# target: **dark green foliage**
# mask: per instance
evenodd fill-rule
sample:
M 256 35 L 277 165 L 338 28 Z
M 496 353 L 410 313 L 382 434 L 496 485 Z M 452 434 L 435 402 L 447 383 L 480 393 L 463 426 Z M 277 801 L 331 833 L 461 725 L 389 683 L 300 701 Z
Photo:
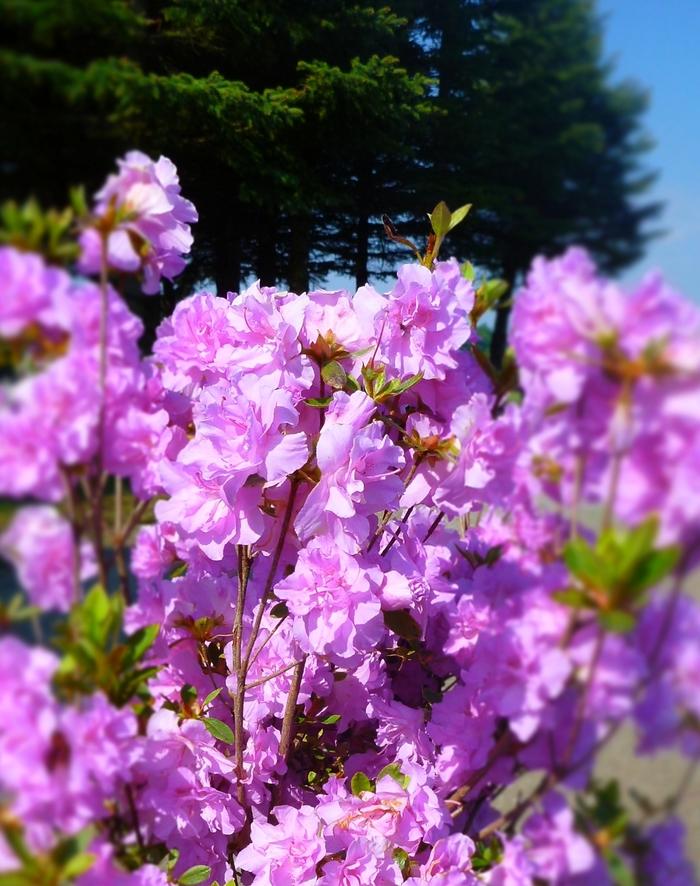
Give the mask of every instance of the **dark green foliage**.
M 586 244 L 610 271 L 637 259 L 647 237 L 645 224 L 659 208 L 640 199 L 653 178 L 640 164 L 649 143 L 639 129 L 646 95 L 631 84 L 614 85 L 601 51 L 601 29 L 592 0 L 392 0 L 385 6 L 329 0 L 301 3 L 285 0 L 0 0 L 4 36 L 0 50 L 0 95 L 4 108 L 0 139 L 0 195 L 23 199 L 34 193 L 45 205 L 64 205 L 69 186 L 83 181 L 92 189 L 102 181 L 117 154 L 134 147 L 171 156 L 180 170 L 184 191 L 200 209 L 193 262 L 175 286 L 166 288 L 161 313 L 196 282 L 212 278 L 222 294 L 251 274 L 301 290 L 333 271 L 354 275 L 359 285 L 407 256 L 385 236 L 381 215 L 386 212 L 421 251 L 430 228 L 424 212 L 441 196 L 452 207 L 469 200 L 474 208 L 449 245 L 512 284 L 537 252 L 554 253 L 573 241 Z M 507 307 L 501 312 L 491 350 L 498 365 L 504 344 Z

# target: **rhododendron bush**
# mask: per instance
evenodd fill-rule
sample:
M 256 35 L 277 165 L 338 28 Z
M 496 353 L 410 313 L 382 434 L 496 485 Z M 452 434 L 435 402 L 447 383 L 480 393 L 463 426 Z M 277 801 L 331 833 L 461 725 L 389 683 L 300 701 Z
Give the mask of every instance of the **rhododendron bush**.
M 75 233 L 77 262 L 61 267 L 19 241 L 0 249 L 0 325 L 8 364 L 0 414 L 0 492 L 16 503 L 0 544 L 25 594 L 5 604 L 0 649 L 0 884 L 365 884 L 692 883 L 680 822 L 668 807 L 632 806 L 616 784 L 595 780 L 597 754 L 625 723 L 636 726 L 639 754 L 671 748 L 692 758 L 700 751 L 700 607 L 684 592 L 700 543 L 700 312 L 654 275 L 629 294 L 601 277 L 584 251 L 536 261 L 514 301 L 511 352 L 502 370 L 489 365 L 476 324 L 503 288 L 436 254 L 446 233 L 467 211 L 436 207 L 427 252 L 400 268 L 390 290 L 288 292 L 257 285 L 223 299 L 202 291 L 180 302 L 160 327 L 150 356 L 137 347 L 143 327 L 119 293 L 126 281 L 151 294 L 184 267 L 197 211 L 182 195 L 174 165 L 133 152 L 120 161 Z

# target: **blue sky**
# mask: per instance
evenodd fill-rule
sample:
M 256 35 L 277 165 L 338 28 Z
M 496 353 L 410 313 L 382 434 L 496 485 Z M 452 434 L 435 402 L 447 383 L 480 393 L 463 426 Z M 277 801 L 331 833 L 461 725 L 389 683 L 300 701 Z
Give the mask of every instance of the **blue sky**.
M 652 103 L 646 117 L 646 127 L 657 143 L 647 162 L 660 173 L 653 195 L 667 204 L 659 225 L 668 231 L 666 237 L 651 242 L 646 256 L 638 265 L 626 272 L 623 279 L 632 282 L 649 268 L 660 266 L 669 282 L 689 296 L 700 302 L 700 284 L 697 271 L 700 255 L 700 0 L 598 0 L 600 12 L 605 16 L 605 39 L 608 55 L 616 61 L 615 79 L 633 78 L 649 90 Z

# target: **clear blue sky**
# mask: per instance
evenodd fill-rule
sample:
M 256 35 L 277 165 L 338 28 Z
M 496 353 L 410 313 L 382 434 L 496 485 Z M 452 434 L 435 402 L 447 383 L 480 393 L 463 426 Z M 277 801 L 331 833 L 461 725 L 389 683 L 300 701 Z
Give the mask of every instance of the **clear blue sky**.
M 624 281 L 633 281 L 649 268 L 660 267 L 669 281 L 687 295 L 700 302 L 700 283 L 698 269 L 700 262 L 700 0 L 598 0 L 599 10 L 605 17 L 605 37 L 608 54 L 616 61 L 615 79 L 632 78 L 649 89 L 652 103 L 646 117 L 646 127 L 657 143 L 648 161 L 660 174 L 653 193 L 667 205 L 659 222 L 669 233 L 663 238 L 652 242 L 644 259 L 624 275 Z

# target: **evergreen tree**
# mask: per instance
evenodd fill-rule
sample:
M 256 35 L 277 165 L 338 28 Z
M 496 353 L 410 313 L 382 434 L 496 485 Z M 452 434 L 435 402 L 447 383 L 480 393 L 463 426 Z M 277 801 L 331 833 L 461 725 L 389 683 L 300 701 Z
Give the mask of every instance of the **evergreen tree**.
M 425 212 L 442 198 L 453 208 L 469 201 L 475 208 L 449 245 L 458 252 L 514 283 L 537 253 L 553 254 L 574 241 L 588 246 L 608 272 L 624 267 L 641 254 L 656 207 L 642 199 L 653 177 L 642 166 L 648 143 L 639 128 L 646 96 L 631 84 L 615 84 L 601 48 L 601 24 L 591 0 L 393 0 L 381 7 L 333 0 L 69 0 L 0 0 L 4 28 L 0 53 L 0 92 L 5 110 L 0 135 L 0 194 L 19 198 L 33 191 L 45 202 L 63 202 L 70 183 L 99 184 L 114 155 L 132 147 L 171 156 L 180 169 L 184 188 L 202 211 L 193 261 L 171 298 L 212 277 L 220 293 L 236 288 L 252 272 L 266 283 L 283 282 L 302 290 L 332 271 L 354 275 L 358 284 L 394 265 L 399 253 L 384 237 L 381 215 L 388 212 L 402 231 L 418 241 L 426 234 Z M 505 345 L 508 305 L 501 305 L 493 338 L 493 359 L 500 363 Z
M 602 28 L 593 0 L 449 0 L 426 8 L 423 26 L 439 82 L 438 99 L 446 114 L 434 118 L 428 188 L 445 183 L 440 195 L 454 206 L 468 197 L 477 210 L 458 235 L 470 234 L 469 255 L 514 284 L 537 253 L 552 255 L 574 242 L 588 247 L 606 271 L 615 272 L 638 259 L 648 238 L 646 224 L 660 208 L 640 199 L 655 177 L 641 165 L 650 143 L 639 126 L 646 103 L 645 93 L 630 83 L 615 84 L 602 51 Z M 510 294 L 498 310 L 491 357 L 500 365 L 505 347 Z
M 0 187 L 8 195 L 36 190 L 43 199 L 62 200 L 67 182 L 85 180 L 96 186 L 114 154 L 133 146 L 172 157 L 209 227 L 198 227 L 198 248 L 190 277 L 214 276 L 219 292 L 237 288 L 242 274 L 254 271 L 266 284 L 291 276 L 296 284 L 309 282 L 314 227 L 328 212 L 347 205 L 357 167 L 372 164 L 375 153 L 400 149 L 406 126 L 424 114 L 425 77 L 407 72 L 392 53 L 404 23 L 388 10 L 330 0 L 300 4 L 286 0 L 247 4 L 236 0 L 173 0 L 142 5 L 128 0 L 75 0 L 69 5 L 60 0 L 2 0 L 6 45 L 0 56 L 2 94 L 6 115 L 0 147 L 6 173 Z M 74 52 L 76 44 L 91 50 Z

